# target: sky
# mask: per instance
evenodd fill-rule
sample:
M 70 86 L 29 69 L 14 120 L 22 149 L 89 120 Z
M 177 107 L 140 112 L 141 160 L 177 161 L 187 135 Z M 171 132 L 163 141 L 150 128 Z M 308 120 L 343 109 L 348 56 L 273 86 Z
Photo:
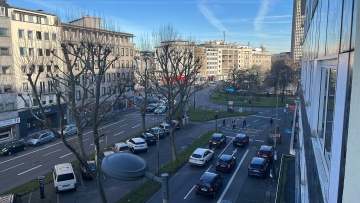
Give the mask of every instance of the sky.
M 236 43 L 240 45 L 246 45 L 250 43 L 251 47 L 259 47 L 263 44 L 271 54 L 290 51 L 291 45 L 292 14 L 293 6 L 293 0 L 131 0 L 18 0 L 8 0 L 8 5 L 35 10 L 44 10 L 44 12 L 56 14 L 75 18 L 81 15 L 88 14 L 91 16 L 97 15 L 110 20 L 120 27 L 120 31 L 130 33 L 136 36 L 134 40 L 135 44 L 143 36 L 147 33 L 151 34 L 153 30 L 170 23 L 176 29 L 180 32 L 181 36 L 185 39 L 189 36 L 195 37 L 199 43 L 204 43 L 205 41 L 224 40 L 223 30 L 226 30 L 225 41 L 232 43 Z M 65 16 L 61 19 L 65 21 Z

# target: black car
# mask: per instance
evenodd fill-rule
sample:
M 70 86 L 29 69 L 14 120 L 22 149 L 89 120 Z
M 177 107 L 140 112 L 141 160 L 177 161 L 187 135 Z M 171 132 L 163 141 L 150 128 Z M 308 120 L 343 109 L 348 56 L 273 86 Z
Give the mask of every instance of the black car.
M 152 112 L 157 108 L 157 104 L 156 103 L 153 103 L 149 104 L 146 108 L 146 112 Z
M 27 143 L 23 140 L 20 140 L 16 141 L 7 143 L 0 148 L 0 155 L 11 155 L 15 153 L 20 151 L 24 151 L 27 150 Z
M 137 136 L 138 137 L 144 139 L 147 144 L 147 145 L 151 145 L 156 144 L 157 140 L 157 138 L 151 133 L 144 133 Z
M 147 133 L 151 133 L 152 134 L 156 137 L 160 136 L 159 137 L 160 139 L 164 138 L 166 135 L 164 131 L 160 128 L 156 127 L 152 128 L 151 128 L 146 131 Z
M 198 181 L 195 187 L 195 193 L 197 194 L 201 194 L 210 195 L 214 197 L 216 196 L 216 193 L 219 189 L 222 184 L 223 178 L 221 175 L 209 172 L 205 172 L 202 176 Z
M 267 174 L 269 170 L 269 161 L 266 159 L 258 157 L 253 157 L 255 158 L 252 158 L 251 162 L 248 168 L 248 175 L 251 176 L 256 176 L 266 178 Z
M 216 163 L 216 170 L 231 172 L 236 166 L 236 158 L 234 156 L 223 154 Z
M 81 164 L 79 164 L 79 168 L 81 175 L 82 179 L 92 179 L 91 175 L 87 171 Z M 95 161 L 87 161 L 87 163 L 90 168 L 94 173 L 95 171 Z
M 225 146 L 226 144 L 226 139 L 227 139 L 225 135 L 217 133 L 214 133 L 208 142 L 209 142 L 209 148 L 219 147 L 222 148 L 224 144 Z
M 235 138 L 233 140 L 233 146 L 236 147 L 234 146 L 239 146 L 246 147 L 249 143 L 249 136 L 248 136 L 244 134 L 237 134 Z

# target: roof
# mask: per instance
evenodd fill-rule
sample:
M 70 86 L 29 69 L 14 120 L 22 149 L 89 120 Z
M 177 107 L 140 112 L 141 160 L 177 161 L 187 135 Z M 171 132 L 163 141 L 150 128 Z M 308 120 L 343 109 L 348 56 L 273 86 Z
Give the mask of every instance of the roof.
M 208 150 L 203 148 L 198 148 L 193 152 L 196 153 L 202 154 L 206 151 Z
M 260 148 L 260 150 L 266 151 L 270 151 L 273 147 L 272 146 L 262 145 Z
M 233 157 L 230 155 L 224 154 L 218 159 L 223 160 L 229 160 Z
M 206 179 L 211 181 L 217 174 L 209 172 L 205 172 L 200 179 L 201 180 L 202 180 Z
M 170 125 L 167 123 L 163 123 L 159 125 L 168 126 Z
M 65 174 L 71 172 L 73 172 L 73 169 L 71 164 L 69 163 L 62 163 L 64 164 L 59 164 L 54 166 L 55 169 L 57 174 Z
M 266 162 L 266 159 L 259 157 L 256 157 L 252 158 L 251 164 L 262 164 L 265 160 Z
M 156 137 L 151 133 L 145 133 L 144 135 L 147 137 Z
M 211 136 L 214 137 L 221 137 L 222 135 L 223 134 L 215 133 Z
M 109 155 L 114 154 L 114 152 L 112 151 L 105 151 L 102 153 L 106 156 L 105 157 Z
M 115 145 L 126 146 L 127 146 L 127 144 L 123 142 L 118 142 L 120 143 L 115 143 Z
M 136 143 L 140 142 L 144 142 L 145 141 L 141 138 L 132 138 L 132 140 Z
M 241 138 L 243 138 L 247 135 L 243 134 L 237 134 L 236 137 Z

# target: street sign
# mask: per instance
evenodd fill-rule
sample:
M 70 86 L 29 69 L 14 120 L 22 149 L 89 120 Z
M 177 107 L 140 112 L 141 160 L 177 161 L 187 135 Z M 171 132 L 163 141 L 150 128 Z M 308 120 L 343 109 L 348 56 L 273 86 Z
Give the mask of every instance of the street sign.
M 286 104 L 286 108 L 290 107 L 289 106 L 289 104 Z
M 292 133 L 292 130 L 290 129 L 285 129 L 284 132 L 287 133 Z
M 293 111 L 294 111 L 295 107 L 294 109 L 294 105 L 290 105 L 290 110 Z

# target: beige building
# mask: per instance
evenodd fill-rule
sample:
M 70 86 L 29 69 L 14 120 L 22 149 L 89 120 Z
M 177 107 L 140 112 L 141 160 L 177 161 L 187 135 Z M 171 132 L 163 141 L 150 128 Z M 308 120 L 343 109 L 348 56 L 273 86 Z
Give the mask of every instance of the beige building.
M 252 52 L 252 64 L 255 65 L 262 67 L 262 70 L 265 71 L 270 70 L 271 66 L 271 59 L 272 55 L 268 52 L 266 51 L 266 47 L 263 45 L 262 44 L 260 48 L 254 48 Z

